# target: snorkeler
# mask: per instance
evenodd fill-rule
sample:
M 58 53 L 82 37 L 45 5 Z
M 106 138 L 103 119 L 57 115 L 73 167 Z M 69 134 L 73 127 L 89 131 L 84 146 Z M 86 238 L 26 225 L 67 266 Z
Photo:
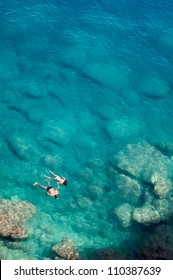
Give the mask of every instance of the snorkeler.
M 54 176 L 52 177 L 51 177 L 44 175 L 44 177 L 50 180 L 54 180 L 58 182 L 55 182 L 59 185 L 60 183 L 60 185 L 64 184 L 62 185 L 67 185 L 68 183 L 67 179 L 63 177 L 62 178 L 56 174 L 49 170 L 49 172 Z
M 42 185 L 37 182 L 36 182 L 32 185 L 35 186 L 37 185 L 41 188 L 47 190 L 47 194 L 52 197 L 55 197 L 57 200 L 59 198 L 58 193 L 59 193 L 57 189 L 55 189 L 51 186 L 49 181 L 47 180 L 48 187 L 47 185 L 47 187 Z

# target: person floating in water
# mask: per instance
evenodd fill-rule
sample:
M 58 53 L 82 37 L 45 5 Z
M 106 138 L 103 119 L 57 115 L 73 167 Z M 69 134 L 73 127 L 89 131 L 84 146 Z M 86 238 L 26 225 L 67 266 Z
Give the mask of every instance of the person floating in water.
M 67 179 L 63 177 L 62 178 L 56 174 L 49 170 L 49 171 L 53 176 L 54 177 L 50 177 L 45 175 L 43 176 L 49 180 L 55 180 L 58 185 L 63 185 L 61 184 L 65 185 L 69 184 L 68 183 Z
M 58 193 L 59 195 L 58 189 L 55 189 L 51 186 L 49 181 L 47 179 L 47 182 L 48 186 L 44 186 L 37 182 L 36 182 L 32 185 L 36 186 L 37 185 L 41 188 L 47 190 L 47 194 L 52 197 L 55 197 L 57 200 L 59 198 Z

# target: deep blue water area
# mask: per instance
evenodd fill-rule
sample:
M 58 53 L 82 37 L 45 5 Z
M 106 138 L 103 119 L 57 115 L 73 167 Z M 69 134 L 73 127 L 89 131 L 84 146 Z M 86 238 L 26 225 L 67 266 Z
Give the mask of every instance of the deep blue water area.
M 0 213 L 2 222 L 7 212 L 2 201 L 18 203 L 24 200 L 32 204 L 36 209 L 35 213 L 27 223 L 28 238 L 23 240 L 11 240 L 9 235 L 0 239 L 0 259 L 52 259 L 51 248 L 66 236 L 73 241 L 82 259 L 103 259 L 108 258 L 119 259 L 173 258 L 173 246 L 167 240 L 173 236 L 172 222 L 173 182 L 173 84 L 172 80 L 173 66 L 173 1 L 126 0 L 37 1 L 7 1 L 0 2 L 0 149 L 0 178 L 1 182 L 0 195 Z M 45 191 L 32 184 L 36 181 L 46 185 L 44 175 L 49 175 L 49 169 L 61 176 L 67 177 L 69 182 L 67 187 L 61 186 L 58 200 L 47 196 Z M 154 254 L 161 239 L 162 241 L 162 254 Z M 0 236 L 5 225 L 0 222 Z M 15 211 L 25 211 L 24 207 Z M 165 227 L 168 237 L 164 237 Z M 52 186 L 57 186 L 53 181 Z

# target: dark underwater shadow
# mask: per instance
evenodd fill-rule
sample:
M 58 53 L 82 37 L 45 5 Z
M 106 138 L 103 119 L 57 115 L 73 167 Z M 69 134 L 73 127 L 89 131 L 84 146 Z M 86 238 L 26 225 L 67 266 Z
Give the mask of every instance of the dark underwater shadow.
M 161 224 L 148 226 L 141 225 L 137 225 L 132 226 L 130 237 L 128 239 L 121 243 L 119 247 L 111 247 L 96 249 L 89 249 L 85 250 L 85 257 L 87 254 L 87 259 L 98 260 L 173 260 L 173 225 L 169 225 L 164 223 L 159 223 Z

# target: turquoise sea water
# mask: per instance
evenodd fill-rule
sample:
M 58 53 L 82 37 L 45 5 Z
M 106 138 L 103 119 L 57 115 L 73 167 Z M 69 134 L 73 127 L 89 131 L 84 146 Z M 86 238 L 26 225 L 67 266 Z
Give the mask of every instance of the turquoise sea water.
M 126 258 L 141 258 L 137 248 L 154 232 L 163 224 L 171 227 L 172 184 L 173 116 L 173 84 L 172 80 L 173 66 L 173 2 L 169 0 L 149 1 L 110 0 L 100 1 L 47 1 L 41 0 L 24 2 L 7 0 L 0 3 L 0 124 L 0 156 L 1 160 L 0 177 L 1 183 L 0 198 L 9 199 L 15 202 L 26 200 L 36 206 L 36 213 L 28 224 L 29 238 L 22 241 L 17 241 L 13 247 L 10 240 L 2 238 L 0 244 L 4 259 L 51 259 L 51 247 L 60 241 L 65 236 L 72 239 L 83 259 L 102 258 L 100 251 L 106 248 L 119 252 Z M 49 169 L 60 175 L 68 178 L 69 186 L 60 188 L 60 196 L 58 200 L 48 197 L 42 189 L 31 185 L 36 181 L 45 184 L 44 174 L 49 175 Z M 163 203 L 167 208 L 159 206 L 160 221 L 143 223 L 132 219 L 125 227 L 120 218 L 130 214 L 135 209 L 141 207 L 147 203 L 154 207 Z M 143 180 L 142 175 L 128 170 L 135 165 L 139 165 L 143 159 L 152 174 L 161 173 L 161 181 L 169 180 L 169 191 L 161 195 L 148 187 L 153 179 Z M 133 179 L 140 185 L 141 193 L 137 196 L 137 201 L 132 201 L 133 193 L 128 186 L 128 182 L 122 183 L 121 175 L 126 176 L 128 180 Z M 114 158 L 118 157 L 118 162 L 127 154 L 128 144 L 133 151 L 126 163 L 114 164 Z M 140 145 L 147 145 L 141 157 L 134 155 L 137 148 L 141 154 Z M 118 208 L 128 202 L 127 212 Z M 146 197 L 146 189 L 150 197 L 149 203 Z

